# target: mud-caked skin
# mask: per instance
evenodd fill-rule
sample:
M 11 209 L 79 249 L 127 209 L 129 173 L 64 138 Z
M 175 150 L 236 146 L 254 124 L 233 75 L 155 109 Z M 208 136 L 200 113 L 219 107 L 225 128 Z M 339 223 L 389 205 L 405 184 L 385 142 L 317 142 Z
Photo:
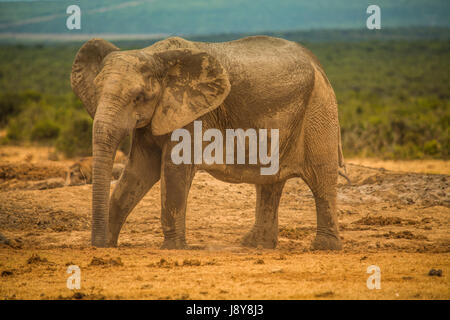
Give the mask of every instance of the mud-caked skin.
M 256 185 L 256 223 L 242 241 L 244 246 L 276 248 L 278 233 L 278 208 L 284 185 L 289 178 L 300 177 L 307 183 L 315 197 L 317 216 L 317 233 L 312 249 L 335 250 L 341 249 L 336 212 L 336 189 L 338 170 L 343 164 L 337 106 L 334 92 L 319 63 L 312 53 L 297 43 L 266 36 L 255 36 L 229 42 L 219 43 L 190 42 L 178 37 L 164 40 L 140 50 L 121 51 L 111 43 L 101 39 L 93 39 L 84 44 L 77 54 L 72 69 L 71 81 L 73 90 L 80 97 L 93 120 L 93 167 L 92 244 L 99 247 L 115 246 L 122 226 L 130 212 L 156 182 L 161 181 L 161 220 L 164 237 L 162 248 L 173 249 L 187 248 L 185 223 L 188 193 L 196 171 L 201 168 L 220 180 L 235 183 L 250 183 Z M 249 163 L 246 149 L 246 164 L 210 164 L 173 164 L 170 151 L 179 141 L 171 141 L 171 134 L 175 129 L 184 128 L 194 137 L 194 120 L 202 121 L 203 132 L 214 127 L 226 137 L 226 129 L 278 129 L 279 133 L 279 169 L 274 175 L 262 175 L 260 169 L 266 165 Z M 130 133 L 133 139 L 128 162 L 111 196 L 109 192 L 114 155 L 121 140 Z

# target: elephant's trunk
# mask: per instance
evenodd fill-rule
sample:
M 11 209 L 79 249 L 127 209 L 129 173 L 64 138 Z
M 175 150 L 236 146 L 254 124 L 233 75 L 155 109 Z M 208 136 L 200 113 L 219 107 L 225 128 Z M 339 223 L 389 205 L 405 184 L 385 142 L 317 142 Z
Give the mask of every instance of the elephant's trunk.
M 91 241 L 93 246 L 100 247 L 106 247 L 110 246 L 109 239 L 109 202 L 111 177 L 114 159 L 119 143 L 126 134 L 126 129 L 120 126 L 121 121 L 120 117 L 108 116 L 105 112 L 101 112 L 99 107 L 96 114 L 93 127 L 93 185 L 92 208 L 92 235 Z

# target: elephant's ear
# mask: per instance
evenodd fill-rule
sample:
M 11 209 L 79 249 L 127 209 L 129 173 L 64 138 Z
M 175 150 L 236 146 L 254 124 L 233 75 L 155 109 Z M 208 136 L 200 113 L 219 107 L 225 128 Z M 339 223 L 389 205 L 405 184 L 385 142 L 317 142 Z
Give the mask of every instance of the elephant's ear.
M 162 135 L 184 126 L 203 115 L 218 107 L 226 98 L 230 90 L 230 84 L 226 70 L 223 67 L 214 57 L 205 52 L 194 49 L 175 49 L 156 53 L 154 55 L 161 63 L 165 71 L 162 97 L 154 113 L 152 120 L 152 131 L 154 135 Z
M 96 110 L 96 96 L 95 87 L 93 82 L 95 78 L 100 71 L 103 60 L 110 52 L 120 50 L 118 48 L 109 42 L 102 39 L 91 39 L 80 48 L 76 56 L 72 66 L 71 81 L 71 85 L 74 92 L 82 101 L 91 117 L 94 117 Z

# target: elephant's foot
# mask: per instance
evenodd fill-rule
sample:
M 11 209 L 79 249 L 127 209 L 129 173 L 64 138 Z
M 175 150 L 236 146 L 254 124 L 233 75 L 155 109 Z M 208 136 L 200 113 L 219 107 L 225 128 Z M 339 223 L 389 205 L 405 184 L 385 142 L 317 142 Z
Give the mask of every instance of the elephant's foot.
M 188 249 L 188 245 L 187 245 L 185 240 L 166 239 L 165 239 L 163 243 L 160 248 L 161 249 Z
M 93 247 L 100 248 L 105 248 L 116 247 L 117 245 L 117 237 L 115 241 L 112 240 L 111 235 L 109 235 L 106 240 L 104 239 L 100 239 L 96 238 L 91 240 L 91 243 Z
M 277 233 L 272 230 L 269 231 L 261 229 L 258 229 L 254 227 L 254 228 L 244 236 L 241 242 L 242 245 L 248 247 L 256 247 L 261 246 L 268 249 L 274 249 L 277 245 L 278 242 L 277 237 Z
M 118 245 L 118 241 L 120 230 L 118 231 L 111 231 L 111 229 L 108 236 L 107 247 L 117 247 Z
M 110 248 L 114 247 L 117 247 L 118 245 L 118 239 L 112 240 L 112 239 L 108 241 L 108 243 L 107 247 L 112 247 Z
M 342 250 L 342 244 L 340 240 L 338 235 L 318 234 L 317 234 L 311 246 L 311 250 Z
M 108 242 L 101 241 L 103 242 L 97 241 L 91 241 L 91 245 L 96 248 L 109 248 L 110 246 Z

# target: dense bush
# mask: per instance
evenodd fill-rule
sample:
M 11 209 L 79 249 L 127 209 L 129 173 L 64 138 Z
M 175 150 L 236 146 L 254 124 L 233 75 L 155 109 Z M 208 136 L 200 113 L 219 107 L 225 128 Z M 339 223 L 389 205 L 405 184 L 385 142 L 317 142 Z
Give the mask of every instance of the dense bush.
M 435 157 L 448 158 L 450 147 L 449 123 L 450 117 L 450 105 L 449 101 L 443 101 L 436 107 L 436 99 L 430 98 L 411 98 L 408 102 L 400 105 L 393 99 L 389 99 L 382 105 L 368 99 L 362 99 L 345 104 L 341 109 L 341 128 L 344 148 L 347 154 L 351 154 L 392 158 L 424 158 Z
M 450 158 L 450 41 L 395 41 L 328 43 L 309 43 L 303 44 L 318 56 L 337 94 L 344 152 L 346 156 L 358 155 L 391 158 Z M 68 156 L 88 155 L 91 151 L 91 120 L 80 102 L 71 91 L 69 80 L 71 65 L 79 45 L 57 45 L 53 46 L 0 46 L 0 126 L 6 126 L 7 135 L 3 142 L 17 143 L 28 141 L 42 141 L 56 145 L 58 149 Z M 143 47 L 149 43 L 132 42 L 128 46 Z M 129 149 L 129 139 L 122 143 L 122 149 Z M 127 50 L 127 42 L 122 42 L 120 46 Z
M 8 92 L 0 93 L 0 128 L 5 126 L 8 122 L 10 118 L 15 116 L 19 114 L 27 103 L 40 101 L 41 97 L 40 93 L 33 91 L 26 91 L 22 93 Z
M 59 134 L 60 128 L 54 121 L 48 120 L 44 120 L 36 123 L 33 127 L 31 131 L 31 137 L 30 135 L 31 140 L 36 141 L 46 141 L 50 140 L 55 139 L 57 138 Z
M 54 145 L 68 157 L 90 155 L 91 143 L 91 120 L 79 101 L 72 93 L 57 96 L 47 95 L 36 97 L 29 92 L 13 94 L 8 97 L 13 103 L 15 112 L 9 114 L 9 119 L 6 128 L 6 138 L 4 138 L 3 143 L 22 143 L 28 141 L 47 144 Z M 15 99 L 10 99 L 13 95 Z M 84 122 L 88 124 L 83 126 Z
M 87 156 L 91 155 L 92 145 L 92 120 L 87 116 L 83 117 L 79 116 L 68 124 L 62 131 L 60 137 L 56 142 L 56 146 L 57 150 L 62 151 L 67 157 L 82 156 Z

